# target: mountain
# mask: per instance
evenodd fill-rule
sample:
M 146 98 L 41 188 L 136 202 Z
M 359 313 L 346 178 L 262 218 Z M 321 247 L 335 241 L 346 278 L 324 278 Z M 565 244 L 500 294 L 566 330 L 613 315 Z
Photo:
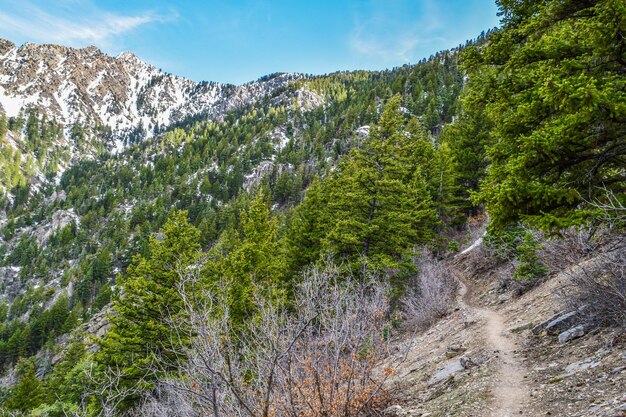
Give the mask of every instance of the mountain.
M 411 65 L 380 71 L 339 72 L 316 76 L 273 74 L 242 86 L 194 82 L 161 72 L 128 53 L 112 58 L 93 48 L 1 43 L 0 58 L 0 416 L 322 416 L 499 415 L 612 416 L 624 414 L 626 277 L 625 78 L 624 47 L 615 31 L 626 19 L 626 10 L 617 0 L 547 2 L 501 2 L 503 27 Z
M 432 135 L 453 119 L 463 77 L 456 65 L 456 51 L 447 51 L 415 65 L 382 71 L 340 72 L 324 76 L 270 75 L 240 87 L 212 83 L 200 84 L 157 71 L 128 53 L 113 59 L 94 48 L 76 49 L 53 45 L 27 45 L 17 48 L 7 40 L 2 45 L 2 106 L 7 116 L 0 115 L 0 124 L 5 123 L 0 139 L 0 247 L 0 301 L 7 302 L 9 321 L 29 313 L 45 291 L 55 295 L 44 303 L 47 308 L 62 293 L 89 318 L 109 301 L 116 273 L 125 271 L 134 255 L 145 252 L 151 235 L 162 226 L 170 210 L 187 209 L 191 223 L 202 231 L 201 240 L 206 247 L 214 244 L 223 232 L 236 224 L 247 195 L 265 189 L 276 212 L 288 211 L 298 204 L 314 177 L 328 175 L 349 151 L 368 139 L 371 125 L 379 118 L 384 102 L 394 95 L 403 96 L 402 117 L 422 121 Z M 151 120 L 167 120 L 174 125 L 161 124 L 157 135 L 129 140 L 128 133 Z M 103 253 L 105 268 L 94 277 L 91 271 L 95 253 Z M 98 123 L 122 121 L 104 129 Z M 31 353 L 37 352 L 42 344 L 35 342 Z M 160 108 L 163 112 L 147 112 L 147 108 Z M 151 116 L 137 116 L 141 111 Z
M 214 120 L 221 118 L 227 111 L 249 105 L 277 89 L 303 77 L 297 74 L 279 74 L 240 86 L 210 82 L 197 82 L 170 74 L 144 62 L 128 51 L 114 57 L 107 55 L 94 46 L 78 49 L 55 45 L 40 45 L 30 43 L 17 47 L 10 41 L 0 39 L 0 114 L 15 118 L 29 109 L 34 109 L 63 125 L 68 132 L 76 123 L 93 128 L 102 126 L 111 133 L 106 148 L 119 151 L 132 139 L 149 137 L 173 125 L 192 118 L 202 117 Z

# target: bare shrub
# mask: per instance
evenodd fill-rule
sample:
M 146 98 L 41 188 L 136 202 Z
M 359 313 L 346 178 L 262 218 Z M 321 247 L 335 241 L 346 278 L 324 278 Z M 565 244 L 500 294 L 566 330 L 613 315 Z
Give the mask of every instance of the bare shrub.
M 567 301 L 572 309 L 582 309 L 584 312 L 583 316 L 589 324 L 603 326 L 613 326 L 626 330 L 626 251 L 619 250 L 599 255 L 578 265 L 568 272 L 572 283 L 566 290 Z
M 622 196 L 621 200 L 612 190 L 604 189 L 603 196 L 589 203 L 594 209 L 594 225 L 589 239 L 585 240 L 585 249 L 596 256 L 578 264 L 568 272 L 573 284 L 567 293 L 568 301 L 571 307 L 584 309 L 584 316 L 589 323 L 602 326 L 614 326 L 626 331 L 626 235 L 623 231 L 626 227 L 626 208 Z
M 437 261 L 430 252 L 424 251 L 417 260 L 418 274 L 415 280 L 409 287 L 403 301 L 403 313 L 406 325 L 418 330 L 428 327 L 440 318 L 446 315 L 454 304 L 458 285 L 451 273 L 447 261 Z
M 541 236 L 542 248 L 538 253 L 543 264 L 547 266 L 550 272 L 559 272 L 579 262 L 593 252 L 598 249 L 598 233 L 586 227 L 574 227 L 563 230 L 559 236 Z
M 138 409 L 131 411 L 131 415 L 135 416 L 168 417 L 193 417 L 197 415 L 197 411 L 193 408 L 193 402 L 189 401 L 189 397 L 181 382 L 172 380 L 171 383 L 161 384 L 151 392 L 144 396 L 142 404 Z
M 626 207 L 623 201 L 616 195 L 614 191 L 604 187 L 604 192 L 602 197 L 590 202 L 590 205 L 596 209 L 595 218 L 603 227 L 612 231 L 613 232 L 621 233 L 626 225 Z M 620 242 L 623 241 L 624 236 L 621 236 Z
M 272 302 L 260 295 L 256 297 L 257 313 L 249 322 L 244 331 L 232 327 L 225 287 L 203 288 L 198 269 L 179 270 L 181 281 L 178 290 L 185 307 L 186 323 L 174 320 L 170 324 L 177 334 L 175 363 L 162 363 L 166 359 L 160 358 L 153 365 L 159 385 L 134 413 L 145 416 L 240 416 L 261 417 L 284 416 L 313 416 L 344 417 L 371 414 L 383 409 L 385 398 L 382 386 L 392 369 L 377 372 L 376 365 L 389 355 L 385 334 L 388 286 L 376 281 L 363 282 L 341 276 L 334 264 L 323 269 L 313 268 L 304 277 L 289 308 Z M 173 366 L 180 370 L 174 375 L 163 372 Z
M 81 402 L 75 407 L 67 408 L 63 408 L 62 412 L 65 417 L 85 417 L 89 416 L 98 417 L 109 417 L 118 416 L 120 405 L 125 402 L 129 398 L 139 396 L 143 391 L 145 386 L 145 382 L 143 378 L 139 378 L 133 385 L 127 386 L 123 381 L 123 371 L 118 368 L 108 368 L 104 370 L 100 370 L 95 363 L 89 362 L 82 362 L 79 369 L 83 388 Z

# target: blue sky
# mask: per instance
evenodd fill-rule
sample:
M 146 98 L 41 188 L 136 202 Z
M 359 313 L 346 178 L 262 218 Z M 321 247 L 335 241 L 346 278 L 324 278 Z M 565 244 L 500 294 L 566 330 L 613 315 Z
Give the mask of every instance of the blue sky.
M 498 24 L 497 9 L 493 0 L 223 0 L 156 1 L 140 0 L 0 0 L 0 36 L 19 44 L 26 42 L 55 43 L 78 47 L 95 45 L 111 55 L 130 50 L 146 61 L 166 71 L 196 80 L 242 83 L 272 72 L 298 72 L 320 74 L 341 70 L 364 69 L 383 69 L 415 62 L 440 50 L 453 47 Z

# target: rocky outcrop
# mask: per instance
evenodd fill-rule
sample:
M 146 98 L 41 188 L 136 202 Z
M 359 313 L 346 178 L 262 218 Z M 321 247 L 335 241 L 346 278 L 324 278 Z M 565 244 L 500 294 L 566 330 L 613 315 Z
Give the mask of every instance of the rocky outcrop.
M 562 315 L 558 317 L 546 325 L 545 329 L 547 333 L 553 335 L 557 335 L 562 332 L 568 329 L 578 321 L 578 312 L 574 311 Z
M 53 234 L 55 232 L 62 229 L 73 222 L 79 223 L 79 217 L 71 210 L 58 210 L 53 213 L 51 221 L 49 223 L 41 225 L 35 229 L 33 233 L 36 238 L 39 245 L 43 246 Z
M 446 363 L 444 367 L 435 372 L 428 381 L 427 384 L 429 387 L 435 385 L 439 383 L 447 380 L 452 377 L 456 374 L 470 368 L 472 365 L 471 359 L 463 357 L 464 358 L 455 359 L 450 361 Z

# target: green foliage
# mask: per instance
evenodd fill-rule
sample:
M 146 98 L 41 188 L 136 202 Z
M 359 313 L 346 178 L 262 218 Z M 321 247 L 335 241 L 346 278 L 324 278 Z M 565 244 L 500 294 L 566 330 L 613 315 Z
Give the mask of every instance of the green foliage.
M 239 229 L 230 229 L 224 232 L 221 240 L 211 251 L 212 262 L 206 263 L 204 272 L 209 283 L 222 282 L 215 287 L 224 288 L 228 293 L 231 318 L 238 329 L 248 320 L 256 313 L 256 297 L 260 296 L 281 303 L 287 286 L 285 272 L 286 265 L 278 236 L 278 220 L 272 216 L 263 193 L 259 194 L 241 214 L 241 221 Z
M 22 356 L 50 355 L 57 337 L 70 332 L 112 301 L 111 330 L 98 343 L 100 350 L 94 355 L 86 354 L 81 344 L 73 344 L 52 371 L 44 365 L 36 372 L 44 378 L 45 400 L 36 413 L 57 416 L 76 408 L 88 385 L 85 371 L 101 372 L 109 366 L 123 369 L 125 387 L 141 375 L 152 355 L 168 355 L 169 319 L 181 319 L 175 268 L 198 264 L 203 247 L 203 283 L 219 284 L 227 293 L 236 330 L 245 335 L 246 324 L 255 319 L 257 297 L 288 306 L 290 294 L 302 270 L 333 252 L 353 268 L 386 269 L 399 277 L 410 269 L 409 255 L 414 245 L 431 242 L 442 220 L 448 219 L 455 185 L 449 146 L 436 141 L 442 124 L 452 120 L 463 78 L 456 65 L 456 52 L 446 52 L 414 65 L 381 72 L 363 71 L 305 78 L 248 107 L 229 112 L 220 122 L 195 120 L 141 142 L 141 129 L 128 135 L 129 148 L 118 156 L 104 152 L 98 134 L 106 135 L 106 129 L 90 129 L 78 123 L 72 127 L 68 143 L 90 157 L 69 166 L 70 150 L 62 145 L 62 127 L 32 109 L 9 121 L 9 127 L 21 150 L 0 143 L 0 184 L 14 199 L 0 196 L 0 207 L 8 216 L 0 231 L 8 245 L 0 247 L 2 265 L 19 267 L 19 279 L 30 289 L 9 302 L 0 327 L 0 365 L 4 371 Z M 283 100 L 300 87 L 322 94 L 325 105 L 308 110 Z M 61 209 L 78 218 L 61 229 L 51 231 L 42 245 L 31 232 L 33 227 L 48 227 Z M 50 302 L 57 285 L 56 276 L 61 286 L 73 285 L 72 297 Z M 362 141 L 355 133 L 358 127 L 370 125 L 372 136 Z M 43 173 L 47 180 L 31 188 L 35 174 Z M 255 171 L 261 163 L 268 167 L 258 178 Z M 56 183 L 58 168 L 70 166 Z M 380 103 L 389 103 L 380 115 Z M 120 271 L 116 285 L 113 276 Z M 374 208 L 364 215 L 363 208 Z
M 358 148 L 354 149 L 346 160 L 341 163 L 328 184 L 328 208 L 330 212 L 330 228 L 324 239 L 324 249 L 364 268 L 379 269 L 397 267 L 405 251 L 413 245 L 427 242 L 432 239 L 437 219 L 421 168 L 413 163 L 415 158 L 419 156 L 420 138 L 409 139 L 405 134 L 403 117 L 399 110 L 400 97 L 396 96 L 389 101 L 377 126 L 373 126 L 369 139 Z
M 480 182 L 484 177 L 487 169 L 487 159 L 485 148 L 488 142 L 491 127 L 489 121 L 480 109 L 469 104 L 464 109 L 458 120 L 445 126 L 442 133 L 441 140 L 448 147 L 451 160 L 451 164 L 454 168 L 456 186 L 453 191 L 454 205 L 465 215 L 476 215 L 479 209 L 470 201 L 470 196 L 478 190 Z M 465 103 L 471 103 L 470 96 L 471 92 L 466 92 Z
M 585 2 L 568 0 L 564 1 L 525 2 L 501 1 L 500 7 L 504 17 L 504 27 L 490 36 L 488 44 L 481 48 L 469 48 L 466 58 L 473 100 L 466 105 L 482 109 L 493 124 L 487 149 L 490 166 L 481 188 L 480 199 L 486 203 L 493 227 L 502 228 L 521 219 L 536 225 L 545 230 L 554 230 L 581 223 L 589 216 L 588 202 L 604 198 L 606 188 L 621 196 L 626 188 L 626 149 L 624 142 L 626 127 L 626 50 L 623 46 L 626 20 L 626 4 L 621 0 L 600 0 Z
M 118 285 L 122 290 L 115 294 L 113 305 L 113 313 L 109 317 L 112 326 L 103 339 L 97 340 L 101 350 L 96 354 L 97 362 L 103 366 L 121 369 L 124 373 L 126 383 L 144 375 L 153 354 L 168 355 L 168 347 L 171 340 L 176 337 L 168 324 L 169 320 L 183 320 L 179 316 L 182 304 L 177 286 L 180 282 L 179 271 L 195 264 L 199 258 L 199 231 L 188 223 L 186 211 L 174 211 L 168 218 L 160 233 L 151 238 L 148 257 L 137 255 L 128 269 L 126 275 L 118 277 Z
M 16 411 L 27 412 L 32 410 L 41 404 L 44 398 L 44 394 L 41 382 L 35 374 L 35 368 L 32 362 L 21 358 L 17 365 L 16 372 L 18 378 L 18 382 L 12 390 L 8 399 L 4 404 L 7 409 Z
M 537 253 L 537 251 L 543 248 L 532 232 L 526 230 L 522 238 L 522 242 L 517 247 L 517 260 L 519 263 L 516 268 L 514 274 L 514 278 L 520 280 L 530 280 L 542 277 L 548 272 L 547 268 L 541 261 Z
M 0 140 L 4 139 L 5 135 L 7 134 L 8 128 L 6 116 L 2 115 L 0 115 Z
M 538 238 L 531 230 L 522 227 L 517 226 L 513 227 L 509 227 L 503 230 L 490 230 L 485 237 L 485 243 L 486 247 L 491 249 L 500 260 L 512 262 L 515 265 L 514 278 L 520 280 L 531 280 L 544 277 L 548 270 L 539 257 L 538 253 L 543 247 Z
M 330 224 L 326 191 L 318 177 L 315 177 L 306 192 L 305 198 L 295 209 L 290 221 L 285 240 L 288 268 L 289 273 L 295 276 L 306 266 L 317 261 L 322 251 L 322 242 L 327 232 L 328 225 Z

